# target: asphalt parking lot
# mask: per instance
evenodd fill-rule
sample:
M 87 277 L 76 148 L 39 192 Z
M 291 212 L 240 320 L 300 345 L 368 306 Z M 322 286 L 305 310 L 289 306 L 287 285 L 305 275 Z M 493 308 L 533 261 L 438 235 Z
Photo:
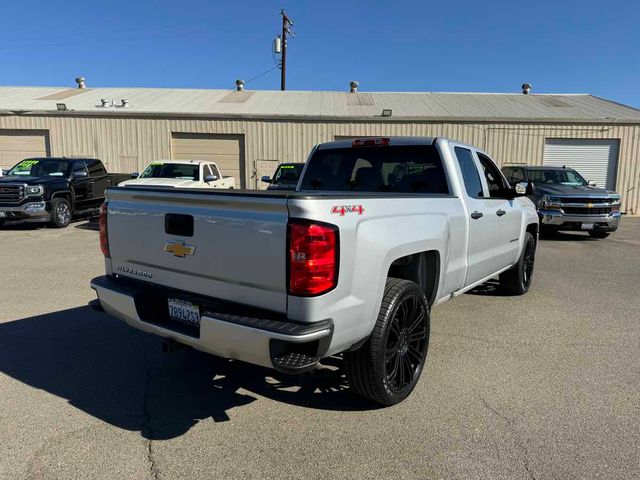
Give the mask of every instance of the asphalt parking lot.
M 76 222 L 65 230 L 19 227 L 0 229 L 0 467 L 0 479 L 289 478 L 503 478 L 507 479 L 640 478 L 640 218 L 624 218 L 622 228 L 606 240 L 593 240 L 578 232 L 540 241 L 532 290 L 524 297 L 503 297 L 490 285 L 433 309 L 429 361 L 416 391 L 404 404 L 382 410 L 351 395 L 338 369 L 330 365 L 312 375 L 291 378 L 240 363 L 227 361 L 186 349 L 169 354 L 161 353 L 161 341 L 86 307 L 95 298 L 88 281 L 104 271 L 94 223 Z

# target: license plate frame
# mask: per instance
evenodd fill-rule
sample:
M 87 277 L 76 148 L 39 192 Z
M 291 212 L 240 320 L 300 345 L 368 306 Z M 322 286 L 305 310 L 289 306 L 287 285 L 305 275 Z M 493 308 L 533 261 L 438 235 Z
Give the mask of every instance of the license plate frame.
M 190 301 L 172 297 L 167 297 L 167 309 L 168 315 L 171 320 L 182 322 L 188 325 L 199 326 L 201 321 L 200 306 Z
M 582 223 L 581 225 L 581 229 L 584 230 L 593 230 L 594 228 L 594 224 L 592 223 Z

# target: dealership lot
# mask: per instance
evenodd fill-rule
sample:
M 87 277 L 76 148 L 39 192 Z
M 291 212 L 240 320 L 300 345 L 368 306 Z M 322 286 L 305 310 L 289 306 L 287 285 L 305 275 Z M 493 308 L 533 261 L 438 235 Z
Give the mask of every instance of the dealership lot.
M 351 395 L 333 364 L 312 375 L 289 378 L 263 369 L 218 359 L 187 349 L 164 355 L 158 340 L 86 307 L 95 297 L 87 282 L 104 271 L 95 224 L 81 221 L 64 230 L 18 226 L 0 229 L 0 437 L 0 478 L 538 478 L 638 478 L 640 474 L 640 393 L 639 348 L 640 218 L 623 218 L 621 229 L 606 240 L 593 240 L 578 232 L 540 241 L 533 287 L 525 297 L 501 297 L 491 284 L 434 309 L 429 359 L 416 393 L 397 407 L 381 409 Z

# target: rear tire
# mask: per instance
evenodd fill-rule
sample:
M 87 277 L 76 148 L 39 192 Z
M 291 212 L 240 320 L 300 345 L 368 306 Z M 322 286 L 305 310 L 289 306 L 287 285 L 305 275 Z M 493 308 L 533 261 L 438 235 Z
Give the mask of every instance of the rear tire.
M 501 289 L 511 295 L 522 295 L 528 292 L 532 279 L 534 267 L 536 245 L 533 235 L 529 232 L 525 232 L 524 246 L 518 262 L 510 269 L 500 274 L 499 279 Z
M 57 228 L 64 228 L 68 226 L 71 220 L 72 214 L 72 210 L 69 201 L 63 198 L 54 198 L 51 203 L 51 225 Z
M 354 392 L 377 403 L 389 406 L 399 403 L 409 396 L 418 382 L 426 360 L 430 331 L 430 308 L 424 292 L 415 282 L 388 277 L 382 303 L 376 323 L 370 336 L 364 344 L 356 350 L 344 353 L 344 364 L 348 381 Z
M 0 219 L 0 227 L 1 227 L 5 224 L 5 220 L 4 219 Z
M 610 232 L 602 231 L 594 231 L 592 230 L 587 232 L 591 238 L 600 239 L 602 239 L 607 238 L 610 234 Z

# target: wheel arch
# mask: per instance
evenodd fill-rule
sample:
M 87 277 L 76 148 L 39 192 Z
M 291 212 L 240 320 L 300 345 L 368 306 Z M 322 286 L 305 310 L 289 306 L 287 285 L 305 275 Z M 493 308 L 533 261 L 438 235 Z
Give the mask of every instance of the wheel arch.
M 75 199 L 72 191 L 68 190 L 62 190 L 64 191 L 60 191 L 54 192 L 51 196 L 51 200 L 53 200 L 57 198 L 63 198 L 69 201 L 70 205 L 73 210 L 74 207 Z
M 434 304 L 439 286 L 440 278 L 441 261 L 439 251 L 435 250 L 427 250 L 425 251 L 417 252 L 397 258 L 392 262 L 387 273 L 387 277 L 402 279 L 412 281 L 418 284 L 425 293 L 430 306 Z

